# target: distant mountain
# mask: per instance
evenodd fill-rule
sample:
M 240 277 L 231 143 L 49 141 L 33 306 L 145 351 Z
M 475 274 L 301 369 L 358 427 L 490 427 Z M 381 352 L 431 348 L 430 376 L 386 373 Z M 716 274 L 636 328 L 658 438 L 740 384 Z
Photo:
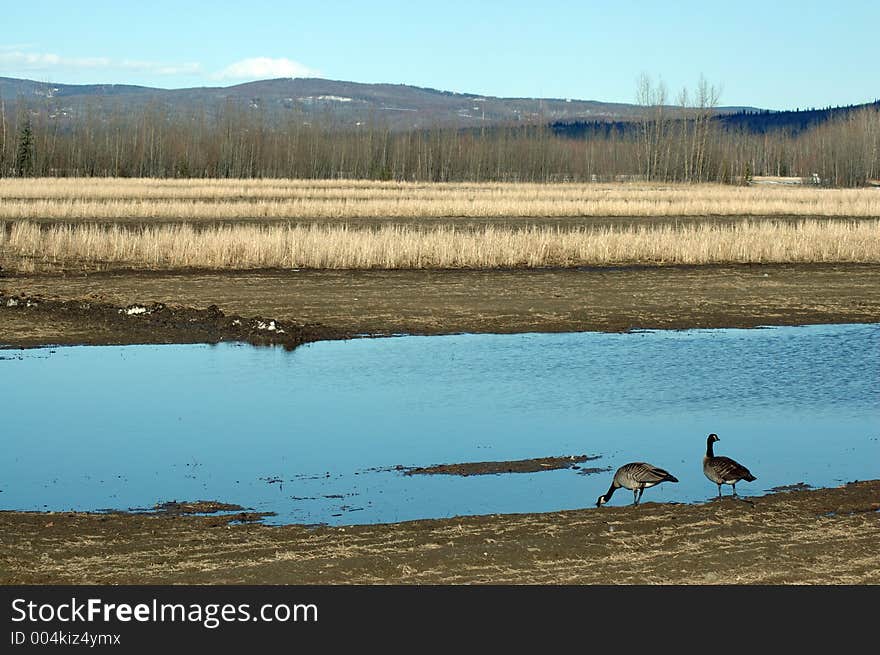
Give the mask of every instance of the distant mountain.
M 328 121 L 340 128 L 368 125 L 382 125 L 394 129 L 417 129 L 438 126 L 468 128 L 506 124 L 549 124 L 557 134 L 572 138 L 630 130 L 643 111 L 640 105 L 589 100 L 550 98 L 504 98 L 393 84 L 369 84 L 311 78 L 283 78 L 257 81 L 225 87 L 199 87 L 168 90 L 143 86 L 110 84 L 76 85 L 0 77 L 0 95 L 10 112 L 21 99 L 33 110 L 40 110 L 57 119 L 70 122 L 88 112 L 129 112 L 155 105 L 171 114 L 188 115 L 204 111 L 210 114 L 228 106 L 249 112 L 261 112 L 271 121 Z M 880 107 L 880 100 L 866 105 L 790 111 L 771 111 L 750 107 L 730 106 L 717 108 L 718 119 L 725 127 L 759 133 L 781 129 L 797 132 L 833 117 L 868 106 Z
M 7 103 L 20 97 L 26 100 L 30 100 L 42 98 L 47 99 L 98 97 L 106 97 L 124 95 L 147 94 L 161 90 L 142 86 L 109 84 L 87 85 L 52 84 L 23 79 L 0 77 L 0 93 Z
M 247 111 L 262 111 L 272 120 L 296 119 L 305 122 L 319 118 L 331 120 L 340 127 L 382 123 L 393 129 L 424 128 L 434 126 L 473 127 L 503 123 L 546 123 L 584 120 L 604 122 L 632 119 L 639 116 L 642 107 L 631 104 L 572 99 L 544 98 L 503 98 L 392 84 L 367 84 L 311 78 L 283 78 L 251 82 L 227 87 L 201 87 L 170 90 L 130 85 L 70 85 L 0 77 L 0 94 L 9 109 L 20 97 L 32 107 L 43 107 L 53 118 L 72 119 L 88 108 L 104 111 L 131 111 L 154 103 L 173 113 L 209 112 L 229 104 Z M 728 108 L 734 111 L 744 108 Z

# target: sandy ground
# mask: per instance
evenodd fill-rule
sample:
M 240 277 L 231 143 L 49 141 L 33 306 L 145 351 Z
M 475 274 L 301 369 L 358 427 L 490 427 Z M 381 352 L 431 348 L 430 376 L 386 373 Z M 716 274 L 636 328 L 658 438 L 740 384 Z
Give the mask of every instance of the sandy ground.
M 308 528 L 301 526 L 269 527 L 259 524 L 230 525 L 220 517 L 16 513 L 0 511 L 0 583 L 62 583 L 85 584 L 205 583 L 322 584 L 373 583 L 436 584 L 491 583 L 532 584 L 727 584 L 880 584 L 880 480 L 831 489 L 782 493 L 746 500 L 727 498 L 696 505 L 646 504 L 539 514 L 481 516 L 366 526 Z
M 593 499 L 585 499 L 584 510 L 559 513 L 474 517 L 343 528 L 270 527 L 249 523 L 231 525 L 221 517 L 18 513 L 0 511 L 0 583 L 572 583 L 880 583 L 880 480 L 833 489 L 772 494 L 749 502 L 728 499 L 690 506 L 647 503 L 639 507 L 592 508 Z M 267 342 L 253 321 L 278 321 L 301 340 L 347 337 L 360 334 L 620 330 L 641 328 L 740 327 L 818 323 L 880 322 L 880 266 L 816 266 L 692 267 L 517 271 L 158 273 L 111 273 L 84 275 L 0 277 L 0 293 L 39 300 L 35 306 L 0 307 L 0 342 L 10 347 L 84 343 L 132 343 L 243 339 Z M 156 302 L 178 307 L 167 315 L 119 314 L 120 308 Z M 250 327 L 233 326 L 237 316 Z

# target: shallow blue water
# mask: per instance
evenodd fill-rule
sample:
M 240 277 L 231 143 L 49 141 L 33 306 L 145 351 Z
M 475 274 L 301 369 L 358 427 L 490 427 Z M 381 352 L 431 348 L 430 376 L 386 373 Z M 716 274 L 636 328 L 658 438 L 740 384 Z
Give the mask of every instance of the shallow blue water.
M 608 486 L 612 472 L 584 476 L 572 469 L 536 473 L 480 476 L 405 476 L 386 467 L 584 454 L 602 455 L 584 466 L 616 466 L 641 459 L 671 470 L 681 481 L 646 490 L 643 502 L 700 502 L 714 496 L 717 488 L 702 475 L 701 460 L 709 431 L 722 437 L 715 450 L 748 466 L 759 480 L 737 485 L 741 495 L 758 495 L 773 487 L 801 482 L 827 487 L 858 479 L 880 478 L 880 325 L 835 325 L 737 330 L 650 331 L 626 334 L 593 333 L 408 337 L 315 343 L 293 351 L 237 345 L 89 347 L 0 351 L 0 395 L 3 399 L 0 468 L 0 509 L 138 509 L 169 500 L 216 499 L 278 514 L 268 522 L 348 524 L 489 513 L 545 511 L 592 506 Z M 632 494 L 621 489 L 610 504 L 629 504 Z

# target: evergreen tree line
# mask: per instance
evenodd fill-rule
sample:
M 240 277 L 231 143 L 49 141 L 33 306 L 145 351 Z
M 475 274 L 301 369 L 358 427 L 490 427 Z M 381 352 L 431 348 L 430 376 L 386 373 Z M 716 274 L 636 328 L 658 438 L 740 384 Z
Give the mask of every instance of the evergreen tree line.
M 814 177 L 831 186 L 858 186 L 880 176 L 880 110 L 876 106 L 834 117 L 801 132 L 779 130 L 757 135 L 743 128 L 729 128 L 713 119 L 715 92 L 701 87 L 694 103 L 683 97 L 673 111 L 664 96 L 648 87 L 640 94 L 645 116 L 630 130 L 596 130 L 578 140 L 556 134 L 551 126 L 511 125 L 480 129 L 436 129 L 399 132 L 377 124 L 343 129 L 329 117 L 307 122 L 300 113 L 284 119 L 268 118 L 260 111 L 229 105 L 214 112 L 198 111 L 188 115 L 172 114 L 156 104 L 133 111 L 86 111 L 83 115 L 59 117 L 21 102 L 0 112 L 0 176 L 82 176 L 238 178 L 278 177 L 297 178 L 345 178 L 423 181 L 508 181 L 543 182 L 636 179 L 659 181 L 710 181 L 738 184 L 756 175 Z

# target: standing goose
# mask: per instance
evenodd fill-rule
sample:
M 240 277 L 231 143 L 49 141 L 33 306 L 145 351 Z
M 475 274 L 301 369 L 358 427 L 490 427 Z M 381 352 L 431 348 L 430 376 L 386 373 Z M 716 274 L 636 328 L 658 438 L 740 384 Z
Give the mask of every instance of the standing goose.
M 616 489 L 622 487 L 632 490 L 634 494 L 634 505 L 638 504 L 644 490 L 665 481 L 676 482 L 679 480 L 663 469 L 644 462 L 633 462 L 621 466 L 616 472 L 610 487 L 606 493 L 598 498 L 596 506 L 600 507 L 609 501 Z
M 706 454 L 703 459 L 703 470 L 707 478 L 718 485 L 718 496 L 721 497 L 721 484 L 731 484 L 733 489 L 733 495 L 736 495 L 735 485 L 739 480 L 753 481 L 757 478 L 752 475 L 748 469 L 732 459 L 727 457 L 714 455 L 713 444 L 721 439 L 714 432 L 708 436 Z

